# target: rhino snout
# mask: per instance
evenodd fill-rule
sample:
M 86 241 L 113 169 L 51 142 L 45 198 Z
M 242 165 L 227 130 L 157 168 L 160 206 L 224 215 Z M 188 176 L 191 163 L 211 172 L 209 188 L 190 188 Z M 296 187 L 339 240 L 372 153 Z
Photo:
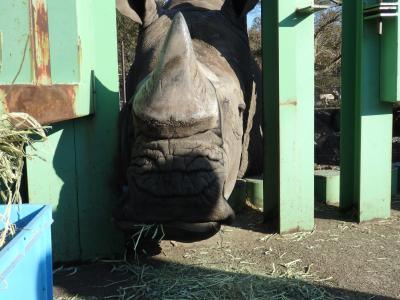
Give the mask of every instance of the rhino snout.
M 190 138 L 176 139 L 152 140 L 145 137 L 139 137 L 135 144 L 128 173 L 129 195 L 119 209 L 120 213 L 118 219 L 128 221 L 142 223 L 161 223 L 165 224 L 173 222 L 194 223 L 205 223 L 209 222 L 226 223 L 234 218 L 234 212 L 223 196 L 223 192 L 226 176 L 224 151 L 221 146 L 222 142 L 219 136 L 212 132 L 206 132 Z

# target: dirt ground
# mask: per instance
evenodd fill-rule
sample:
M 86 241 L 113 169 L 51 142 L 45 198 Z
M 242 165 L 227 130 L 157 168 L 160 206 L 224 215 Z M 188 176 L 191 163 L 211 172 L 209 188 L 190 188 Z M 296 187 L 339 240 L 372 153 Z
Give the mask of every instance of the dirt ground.
M 308 299 L 400 299 L 400 197 L 393 199 L 391 219 L 361 224 L 353 223 L 350 215 L 341 215 L 335 207 L 317 204 L 315 212 L 316 220 L 315 230 L 310 233 L 300 233 L 281 236 L 273 233 L 262 221 L 262 215 L 260 211 L 249 207 L 238 216 L 233 226 L 224 226 L 221 233 L 206 241 L 188 244 L 166 241 L 161 241 L 161 248 L 157 255 L 128 263 L 120 261 L 101 261 L 87 265 L 60 267 L 54 273 L 54 299 Z

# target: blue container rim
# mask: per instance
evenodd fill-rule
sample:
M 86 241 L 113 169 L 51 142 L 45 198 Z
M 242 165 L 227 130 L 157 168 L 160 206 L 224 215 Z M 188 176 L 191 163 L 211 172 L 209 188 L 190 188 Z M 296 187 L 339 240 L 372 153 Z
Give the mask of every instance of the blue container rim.
M 43 231 L 50 227 L 53 221 L 51 217 L 51 207 L 47 205 L 18 204 L 12 205 L 12 209 L 18 209 L 18 219 L 22 219 L 34 213 L 35 214 L 31 220 L 0 250 L 0 281 L 4 281 L 7 276 L 17 265 L 20 260 L 22 260 L 32 246 L 35 241 L 39 238 Z M 0 211 L 4 211 L 7 205 L 0 205 Z

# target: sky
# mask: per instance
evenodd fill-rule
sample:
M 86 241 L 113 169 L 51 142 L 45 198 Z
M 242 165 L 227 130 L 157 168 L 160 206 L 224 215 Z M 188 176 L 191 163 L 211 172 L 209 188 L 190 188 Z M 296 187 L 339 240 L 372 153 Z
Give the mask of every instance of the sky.
M 257 5 L 253 10 L 248 13 L 247 18 L 247 24 L 249 29 L 252 26 L 253 22 L 253 20 L 257 17 L 261 15 L 261 9 L 260 5 Z

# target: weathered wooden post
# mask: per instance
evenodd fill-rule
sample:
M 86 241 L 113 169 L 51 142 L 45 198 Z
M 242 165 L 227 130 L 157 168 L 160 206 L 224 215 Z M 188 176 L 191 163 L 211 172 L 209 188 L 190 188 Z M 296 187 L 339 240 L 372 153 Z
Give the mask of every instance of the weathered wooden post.
M 266 219 L 276 217 L 279 221 L 279 229 L 280 233 L 304 230 L 312 230 L 314 226 L 314 82 L 314 23 L 313 12 L 322 8 L 314 5 L 312 0 L 291 1 L 266 0 L 262 2 L 263 60 L 264 116 L 264 207 L 274 207 L 269 211 L 265 209 L 264 214 Z
M 343 39 L 342 82 L 341 157 L 341 172 L 340 207 L 345 210 L 356 208 L 359 222 L 390 217 L 391 183 L 392 120 L 392 103 L 400 100 L 399 91 L 399 40 L 398 3 L 390 1 L 368 0 L 344 0 L 343 5 Z

